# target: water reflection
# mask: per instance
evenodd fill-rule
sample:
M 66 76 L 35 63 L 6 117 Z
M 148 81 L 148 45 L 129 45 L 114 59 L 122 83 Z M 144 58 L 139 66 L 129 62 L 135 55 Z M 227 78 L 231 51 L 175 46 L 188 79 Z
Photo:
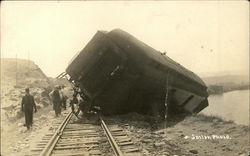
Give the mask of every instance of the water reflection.
M 202 111 L 202 113 L 209 115 L 215 115 L 221 117 L 226 120 L 232 120 L 236 123 L 238 124 L 249 125 L 249 90 L 242 90 L 238 91 L 234 91 L 226 93 L 219 95 L 211 95 L 209 98 L 209 106 Z

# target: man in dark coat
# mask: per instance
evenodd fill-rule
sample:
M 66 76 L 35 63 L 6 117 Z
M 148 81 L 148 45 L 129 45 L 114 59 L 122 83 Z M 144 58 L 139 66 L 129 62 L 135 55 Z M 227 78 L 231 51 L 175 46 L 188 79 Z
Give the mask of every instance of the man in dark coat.
M 65 93 L 65 89 L 64 91 L 65 86 L 63 85 L 61 86 L 60 87 L 60 91 L 59 91 L 61 99 L 62 109 L 63 107 L 65 111 L 66 109 L 67 97 Z
M 34 98 L 31 94 L 30 96 L 29 89 L 30 88 L 26 88 L 25 90 L 26 94 L 27 95 L 23 96 L 21 105 L 23 106 L 21 107 L 23 112 L 25 113 L 25 124 L 28 130 L 29 128 L 30 130 L 31 125 L 32 127 L 33 119 L 33 111 L 34 109 L 36 113 L 37 111 L 36 105 L 34 99 Z
M 79 103 L 77 96 L 78 93 L 75 93 L 74 92 L 73 97 L 70 101 L 70 106 L 72 110 L 73 113 L 77 115 L 79 114 L 80 110 L 78 109 L 79 110 L 74 110 L 78 108 L 75 108 L 75 105 L 78 105 L 78 101 Z
M 55 88 L 49 95 L 51 99 L 53 104 L 53 108 L 55 112 L 56 117 L 61 114 L 61 101 L 62 103 L 59 91 L 59 86 L 56 86 Z

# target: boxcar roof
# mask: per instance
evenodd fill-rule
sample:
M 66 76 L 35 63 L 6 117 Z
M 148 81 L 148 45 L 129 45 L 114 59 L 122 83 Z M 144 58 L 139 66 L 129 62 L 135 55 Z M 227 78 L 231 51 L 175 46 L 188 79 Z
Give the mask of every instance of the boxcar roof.
M 116 42 L 116 37 L 118 37 L 128 43 L 135 45 L 141 49 L 143 51 L 150 57 L 156 61 L 178 72 L 178 73 L 187 77 L 204 86 L 206 86 L 206 85 L 202 80 L 201 78 L 196 75 L 196 74 L 189 70 L 184 67 L 167 56 L 162 54 L 158 51 L 147 45 L 141 41 L 137 39 L 128 33 L 120 29 L 115 29 L 106 34 L 113 39 L 111 40 L 120 46 L 118 42 Z

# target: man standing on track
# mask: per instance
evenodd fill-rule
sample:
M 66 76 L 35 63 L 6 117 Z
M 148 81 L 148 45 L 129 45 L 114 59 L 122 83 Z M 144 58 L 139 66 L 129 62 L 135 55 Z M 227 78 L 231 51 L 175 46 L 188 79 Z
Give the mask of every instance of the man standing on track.
M 56 117 L 61 114 L 61 101 L 62 103 L 59 91 L 59 86 L 56 86 L 55 88 L 49 95 L 51 99 L 53 104 L 53 108 L 55 112 Z
M 26 94 L 27 95 L 23 96 L 21 105 L 23 106 L 21 107 L 23 112 L 25 113 L 25 124 L 28 130 L 30 129 L 31 126 L 32 128 L 33 118 L 33 109 L 34 109 L 36 113 L 37 111 L 36 105 L 34 99 L 34 98 L 31 94 L 30 96 L 29 89 L 30 88 L 26 88 L 25 90 Z
M 66 107 L 67 97 L 65 93 L 65 89 L 64 91 L 65 86 L 63 84 L 60 88 L 60 92 L 59 90 L 62 104 L 62 106 L 64 109 L 65 111 L 66 109 Z

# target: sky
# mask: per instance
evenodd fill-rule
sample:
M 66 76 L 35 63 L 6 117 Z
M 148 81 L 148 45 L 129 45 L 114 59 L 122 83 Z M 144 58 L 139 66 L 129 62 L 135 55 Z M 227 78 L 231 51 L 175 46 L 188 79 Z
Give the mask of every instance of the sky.
M 32 1 L 3 1 L 1 4 L 1 58 L 20 58 L 33 60 L 44 72 L 48 76 L 55 77 L 65 70 L 68 64 L 75 54 L 82 50 L 98 30 L 104 30 L 109 31 L 116 28 L 124 30 L 155 49 L 164 52 L 171 58 L 194 72 L 202 75 L 210 73 L 221 73 L 226 72 L 249 75 L 249 5 L 247 1 L 150 1 L 139 1 L 135 2 L 127 1 L 112 2 L 104 1 L 42 1 L 38 2 Z

